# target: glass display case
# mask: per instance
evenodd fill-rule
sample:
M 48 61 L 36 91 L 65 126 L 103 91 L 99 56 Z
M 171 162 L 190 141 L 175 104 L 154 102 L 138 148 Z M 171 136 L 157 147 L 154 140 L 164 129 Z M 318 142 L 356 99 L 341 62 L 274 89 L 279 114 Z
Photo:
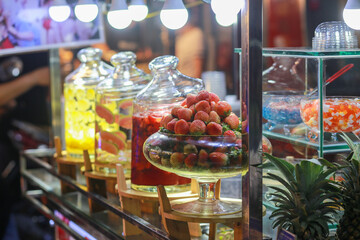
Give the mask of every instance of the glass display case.
M 360 62 L 360 49 L 321 51 L 315 51 L 311 49 L 299 48 L 280 49 L 274 48 L 264 49 L 263 54 L 264 69 L 263 74 L 263 103 L 262 107 L 263 121 L 263 134 L 273 141 L 291 144 L 296 152 L 306 158 L 311 158 L 315 156 L 322 157 L 327 154 L 349 151 L 347 145 L 339 136 L 339 132 L 344 132 L 351 137 L 359 134 L 360 127 L 359 122 L 360 92 L 355 88 L 360 75 L 358 69 Z M 235 51 L 241 53 L 240 48 Z

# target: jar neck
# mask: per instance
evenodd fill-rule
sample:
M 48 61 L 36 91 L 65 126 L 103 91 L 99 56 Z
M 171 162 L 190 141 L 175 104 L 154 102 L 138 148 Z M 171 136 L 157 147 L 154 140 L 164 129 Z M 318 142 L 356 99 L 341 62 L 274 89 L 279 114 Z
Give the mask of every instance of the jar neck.
M 115 69 L 113 74 L 113 78 L 116 79 L 121 79 L 126 81 L 130 81 L 131 74 L 132 68 L 133 70 L 133 65 L 130 63 L 126 63 L 128 64 L 122 64 L 115 66 Z
M 155 71 L 152 71 L 153 79 L 153 81 L 159 81 L 166 80 L 170 80 L 170 81 L 174 80 L 174 78 L 170 76 L 178 75 L 180 74 L 178 70 L 174 68 L 165 68 L 163 69 L 159 69 Z
M 101 64 L 101 60 L 93 60 L 89 61 L 86 61 L 81 63 L 82 66 L 85 67 L 92 68 L 96 68 L 100 66 Z

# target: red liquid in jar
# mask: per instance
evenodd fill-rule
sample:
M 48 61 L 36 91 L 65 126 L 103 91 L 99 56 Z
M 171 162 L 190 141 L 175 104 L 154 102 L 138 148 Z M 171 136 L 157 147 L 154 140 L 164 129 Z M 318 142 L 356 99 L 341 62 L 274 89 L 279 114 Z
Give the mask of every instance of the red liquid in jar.
M 191 179 L 181 177 L 175 174 L 164 171 L 154 166 L 144 157 L 143 150 L 143 145 L 147 138 L 151 135 L 159 130 L 161 117 L 157 116 L 147 115 L 149 116 L 141 116 L 137 115 L 133 116 L 132 141 L 132 151 L 131 174 L 131 183 L 137 185 L 150 186 L 165 185 L 163 186 L 172 185 L 181 185 L 190 183 Z

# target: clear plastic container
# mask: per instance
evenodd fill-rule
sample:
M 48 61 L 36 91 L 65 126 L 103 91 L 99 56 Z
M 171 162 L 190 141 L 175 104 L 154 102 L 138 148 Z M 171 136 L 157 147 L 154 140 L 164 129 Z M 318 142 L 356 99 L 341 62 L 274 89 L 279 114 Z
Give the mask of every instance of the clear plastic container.
M 95 109 L 96 113 L 95 117 L 96 121 L 96 149 L 95 170 L 111 173 L 115 173 L 115 164 L 120 163 L 123 165 L 126 175 L 130 176 L 131 150 L 131 143 L 133 100 L 138 92 L 144 88 L 149 82 L 152 77 L 135 67 L 136 55 L 132 52 L 128 51 L 126 52 L 120 52 L 116 54 L 111 58 L 111 62 L 115 69 L 113 74 L 99 84 L 96 89 L 96 105 Z
M 332 21 L 330 22 L 326 22 L 319 24 L 315 30 L 314 36 L 312 40 L 312 46 L 314 50 L 337 49 L 349 49 L 358 47 L 358 42 L 357 37 L 354 30 L 347 26 L 346 22 L 340 21 Z
M 113 71 L 112 67 L 101 61 L 102 50 L 94 48 L 86 48 L 81 50 L 80 50 L 77 56 L 81 62 L 79 67 L 65 78 L 64 89 L 64 101 L 65 109 L 64 113 L 65 131 L 65 141 L 67 157 L 81 159 L 83 158 L 83 150 L 89 150 L 90 157 L 94 157 L 95 141 L 95 89 L 99 82 L 103 80 Z
M 184 178 L 172 173 L 166 172 L 157 168 L 147 161 L 143 153 L 143 144 L 148 137 L 159 130 L 160 125 L 160 121 L 163 115 L 170 113 L 170 109 L 176 105 L 180 105 L 189 93 L 195 94 L 204 89 L 204 84 L 202 80 L 189 77 L 182 74 L 176 69 L 179 60 L 174 56 L 167 55 L 156 58 L 150 62 L 149 67 L 152 72 L 153 78 L 146 88 L 141 91 L 136 97 L 134 101 L 132 145 L 131 180 L 131 185 L 133 189 L 145 191 L 151 191 L 156 192 L 156 185 L 163 185 L 168 192 L 179 192 L 189 190 L 190 179 Z

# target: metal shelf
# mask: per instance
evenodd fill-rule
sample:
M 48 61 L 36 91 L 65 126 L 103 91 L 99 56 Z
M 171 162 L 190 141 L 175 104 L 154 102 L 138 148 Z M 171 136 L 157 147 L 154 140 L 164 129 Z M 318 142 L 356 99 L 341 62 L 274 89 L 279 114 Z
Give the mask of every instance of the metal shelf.
M 164 239 L 169 240 L 168 234 L 164 231 L 144 219 L 121 210 L 120 206 L 96 194 L 86 191 L 86 188 L 68 177 L 58 174 L 55 168 L 48 163 L 41 159 L 41 157 L 52 160 L 53 149 L 49 149 L 48 155 L 35 150 L 26 151 L 22 154 L 21 163 L 22 167 L 21 172 L 23 183 L 23 194 L 28 200 L 40 209 L 45 209 L 49 210 L 46 215 L 50 216 L 51 211 L 49 206 L 67 216 L 77 223 L 81 224 L 91 235 L 98 236 L 98 239 L 136 239 L 136 237 L 124 237 L 122 233 L 122 218 L 136 226 L 144 232 L 148 234 L 152 239 Z M 41 199 L 46 198 L 46 205 L 30 197 L 27 187 L 29 183 L 39 189 L 43 192 Z M 90 213 L 88 202 L 88 198 L 90 198 L 103 206 L 107 210 L 97 213 Z M 60 187 L 60 180 L 64 182 L 72 188 L 75 192 L 61 194 Z M 27 163 L 31 163 L 32 166 L 36 165 L 36 168 L 30 169 L 27 168 Z

